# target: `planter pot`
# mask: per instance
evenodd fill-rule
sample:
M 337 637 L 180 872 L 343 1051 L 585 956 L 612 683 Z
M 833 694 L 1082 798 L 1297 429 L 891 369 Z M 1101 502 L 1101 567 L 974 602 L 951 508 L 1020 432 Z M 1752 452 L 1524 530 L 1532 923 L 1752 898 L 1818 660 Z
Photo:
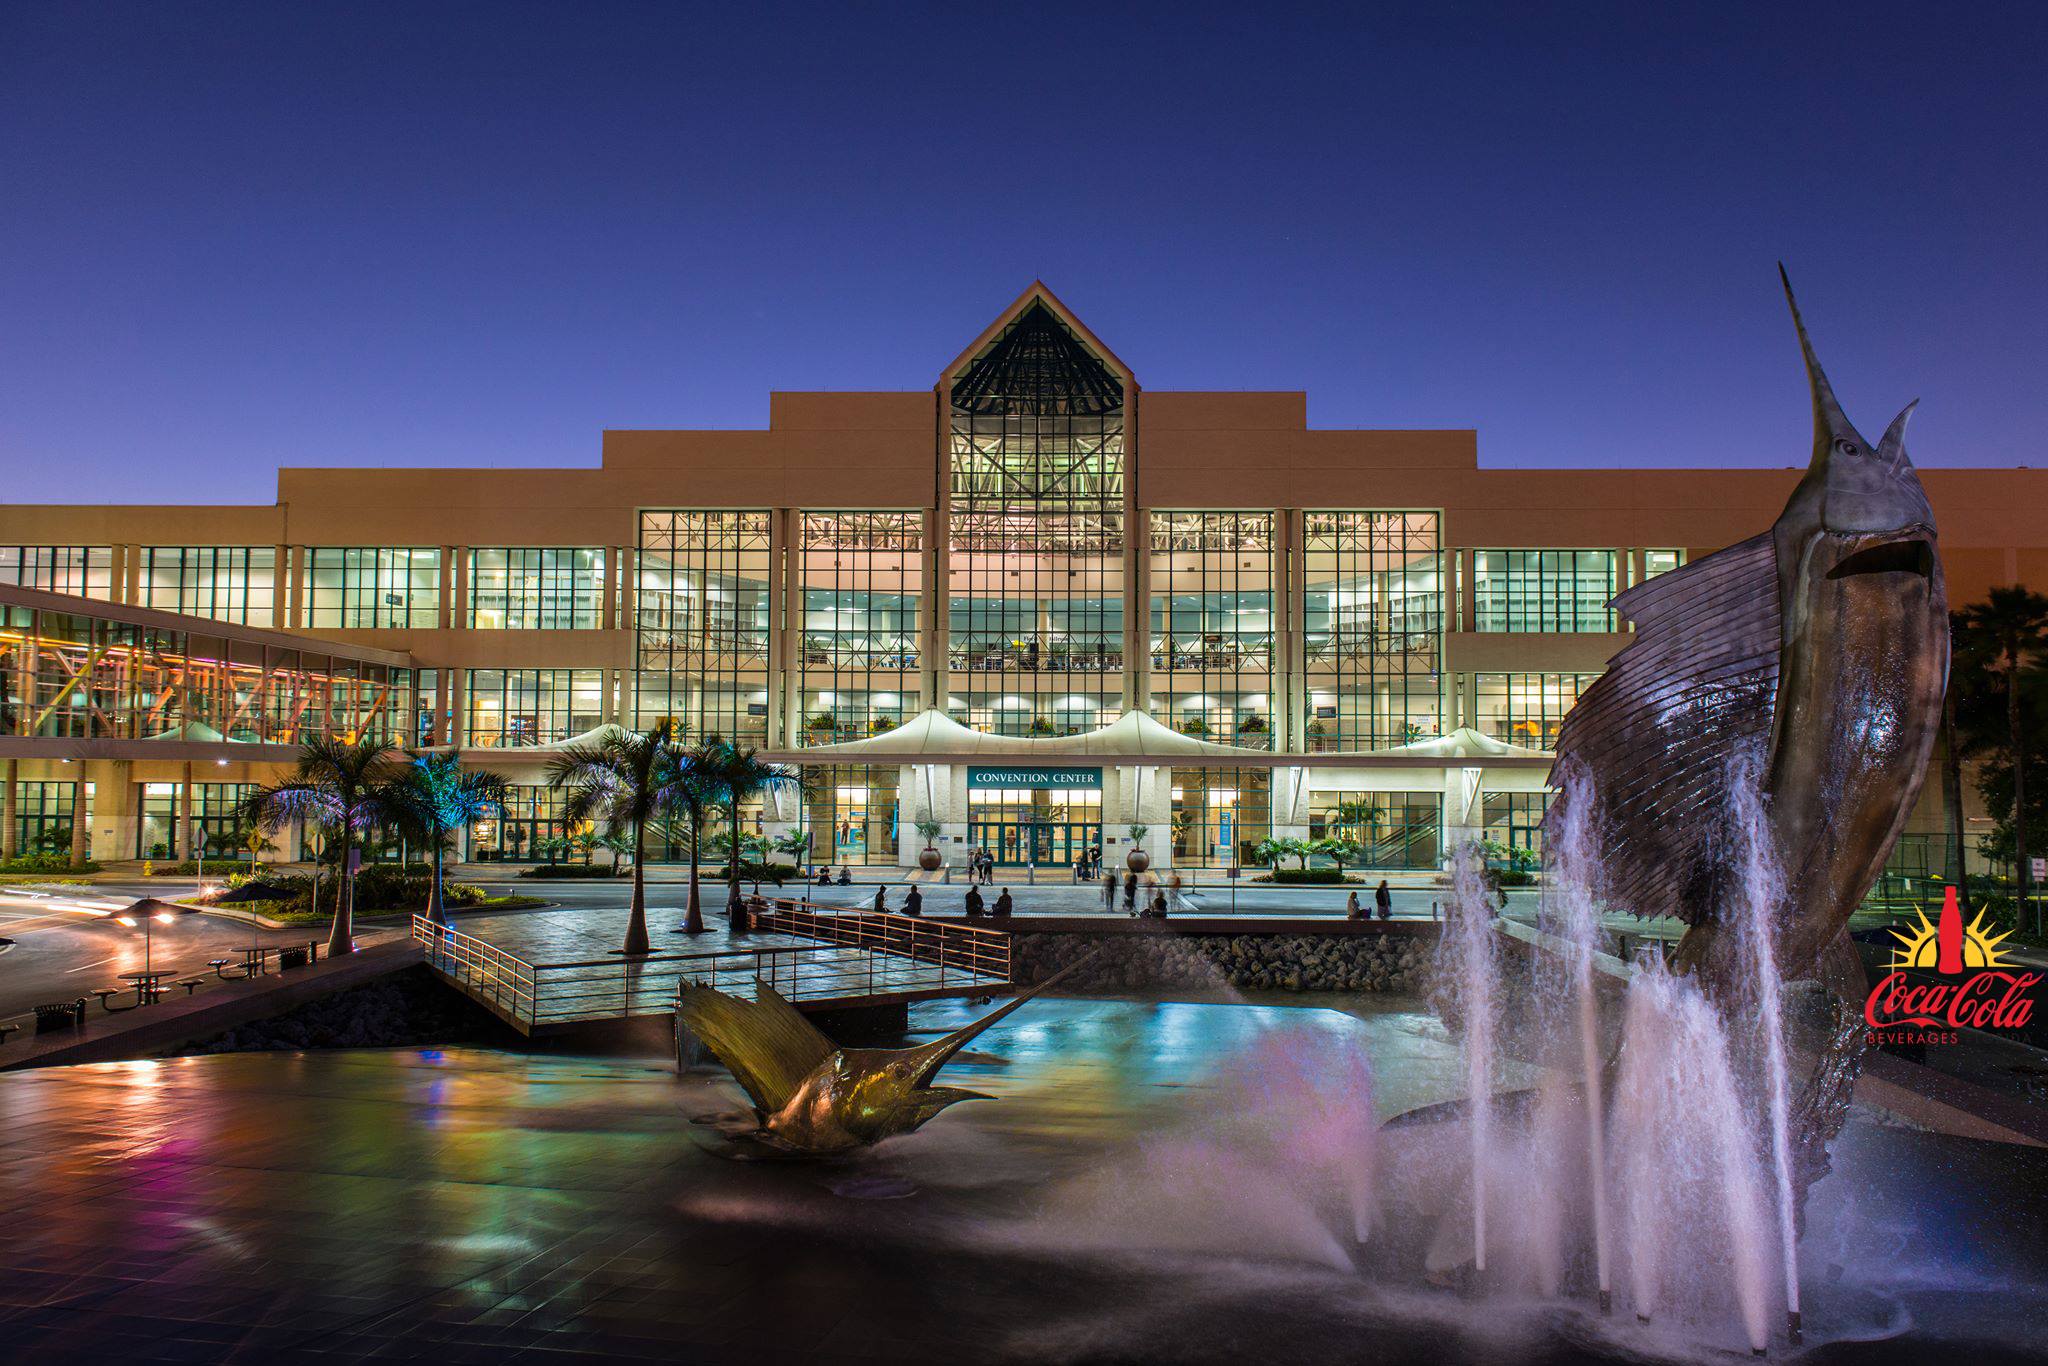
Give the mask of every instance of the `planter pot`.
M 927 846 L 918 854 L 918 864 L 921 869 L 928 872 L 937 870 L 943 865 L 943 856 L 935 847 Z
M 1144 872 L 1150 865 L 1149 855 L 1141 848 L 1134 847 L 1127 852 L 1126 858 L 1127 866 L 1134 872 Z

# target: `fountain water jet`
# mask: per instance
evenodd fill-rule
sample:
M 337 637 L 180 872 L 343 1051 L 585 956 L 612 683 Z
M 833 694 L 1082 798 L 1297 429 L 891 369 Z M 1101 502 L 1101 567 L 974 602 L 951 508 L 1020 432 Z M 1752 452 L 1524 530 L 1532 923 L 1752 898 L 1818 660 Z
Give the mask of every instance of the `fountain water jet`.
M 1766 801 L 1762 793 L 1762 756 L 1754 746 L 1736 752 L 1730 764 L 1729 787 L 1736 846 L 1735 863 L 1739 878 L 1738 933 L 1755 992 L 1762 1059 L 1769 1155 L 1772 1168 L 1788 1329 L 1795 1345 L 1801 1337 L 1796 1215 L 1791 1156 L 1790 1085 L 1785 1042 L 1781 983 L 1774 940 L 1776 920 L 1786 897 L 1784 877 L 1775 852 Z
M 1587 775 L 1574 763 L 1561 774 L 1566 799 L 1549 843 L 1551 878 L 1549 895 L 1559 913 L 1557 920 L 1568 945 L 1568 987 L 1577 1044 L 1586 1133 L 1586 1155 L 1598 1296 L 1604 1313 L 1611 1305 L 1610 1231 L 1605 1180 L 1605 1122 L 1598 1006 L 1593 975 L 1593 957 L 1601 932 L 1594 888 L 1599 864 Z
M 1475 844 L 1465 843 L 1454 852 L 1451 910 L 1443 941 L 1453 966 L 1448 985 L 1462 1030 L 1470 1147 L 1472 1226 L 1475 1270 L 1483 1274 L 1487 1268 L 1487 1236 L 1488 1172 L 1494 1156 L 1493 1094 L 1494 1060 L 1499 1008 L 1499 970 L 1492 893 L 1486 882 L 1483 855 Z

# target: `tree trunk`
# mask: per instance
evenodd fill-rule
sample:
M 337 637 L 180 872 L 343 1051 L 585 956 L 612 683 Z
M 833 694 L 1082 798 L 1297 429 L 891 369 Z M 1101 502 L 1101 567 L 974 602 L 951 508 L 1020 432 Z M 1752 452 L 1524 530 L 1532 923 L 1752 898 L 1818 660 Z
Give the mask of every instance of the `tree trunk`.
M 1953 688 L 1945 694 L 1942 721 L 1944 799 L 1949 839 L 1948 871 L 1950 880 L 1957 889 L 1962 912 L 1967 918 L 1973 914 L 1973 903 L 1967 877 L 1960 757 L 1957 748 Z
M 646 955 L 651 951 L 646 921 L 645 904 L 644 860 L 639 856 L 644 849 L 644 823 L 635 821 L 635 864 L 633 872 L 629 919 L 623 951 L 630 955 Z
M 702 831 L 702 811 L 693 809 L 691 813 L 691 834 L 689 871 L 686 904 L 686 933 L 700 934 L 706 931 L 701 909 L 699 868 Z
M 445 910 L 443 894 L 443 856 L 440 838 L 436 838 L 432 858 L 430 892 L 427 908 L 427 916 L 438 924 L 447 925 L 449 921 Z
M 729 893 L 727 911 L 730 920 L 737 926 L 741 916 L 740 869 L 740 808 L 736 798 L 729 808 L 729 848 L 728 875 Z
M 330 959 L 353 951 L 352 915 L 353 911 L 353 879 L 349 866 L 353 845 L 352 832 L 344 825 L 337 879 L 337 910 L 331 926 L 327 949 Z
M 2013 825 L 2016 869 L 2017 902 L 2015 908 L 2015 927 L 2023 926 L 2028 907 L 2030 884 L 2030 867 L 2026 837 L 2024 760 L 2019 693 L 2020 660 L 2016 651 L 2007 655 L 2007 707 L 2014 790 Z M 2037 938 L 2043 933 L 2038 909 L 2033 930 Z

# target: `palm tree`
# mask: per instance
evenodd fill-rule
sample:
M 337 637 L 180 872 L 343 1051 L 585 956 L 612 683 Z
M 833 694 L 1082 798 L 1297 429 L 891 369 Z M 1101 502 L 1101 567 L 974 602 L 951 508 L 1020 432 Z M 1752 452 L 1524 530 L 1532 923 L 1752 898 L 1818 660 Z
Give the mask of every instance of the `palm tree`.
M 673 739 L 672 723 L 665 719 L 644 733 L 607 725 L 593 740 L 567 747 L 549 762 L 549 786 L 567 792 L 561 819 L 572 824 L 600 818 L 631 831 L 633 858 L 632 887 L 624 953 L 643 956 L 650 951 L 645 912 L 645 834 L 647 825 L 680 805 L 681 761 Z
M 499 774 L 460 768 L 459 750 L 434 753 L 407 751 L 409 761 L 388 785 L 387 796 L 395 821 L 409 838 L 415 838 L 431 851 L 432 874 L 426 914 L 437 922 L 446 924 L 443 867 L 445 848 L 451 836 L 479 819 L 502 818 L 509 785 Z
M 1990 670 L 2003 675 L 2007 745 L 2013 776 L 2013 828 L 2017 886 L 2015 922 L 2023 925 L 2030 895 L 2030 868 L 2025 823 L 2025 749 L 2021 713 L 2021 678 L 2023 669 L 2048 652 L 2048 597 L 2017 586 L 1992 587 L 1985 602 L 1966 607 L 1956 618 L 1968 650 L 1981 655 Z M 2040 916 L 2036 915 L 2035 934 L 2041 934 Z
M 736 929 L 745 923 L 740 891 L 742 842 L 740 835 L 741 804 L 782 787 L 801 787 L 801 779 L 795 770 L 760 760 L 756 749 L 721 740 L 714 735 L 703 747 L 703 771 L 729 818 L 728 861 L 728 916 Z
M 241 815 L 259 829 L 272 833 L 294 820 L 308 820 L 331 832 L 339 859 L 335 912 L 328 943 L 330 957 L 353 951 L 352 921 L 354 876 L 351 857 L 360 840 L 388 822 L 392 815 L 388 785 L 392 746 L 380 741 L 316 736 L 304 742 L 292 775 L 281 783 L 261 788 L 242 801 Z
M 716 736 L 699 743 L 680 755 L 675 790 L 675 809 L 687 817 L 689 824 L 689 871 L 687 887 L 685 933 L 703 934 L 706 929 L 701 910 L 700 862 L 704 846 L 705 817 L 723 795 L 715 773 L 724 756 L 724 745 Z
M 1382 809 L 1378 803 L 1369 799 L 1355 798 L 1339 801 L 1333 810 L 1328 824 L 1334 831 L 1351 831 L 1357 843 L 1366 844 L 1367 827 L 1377 825 L 1383 814 Z

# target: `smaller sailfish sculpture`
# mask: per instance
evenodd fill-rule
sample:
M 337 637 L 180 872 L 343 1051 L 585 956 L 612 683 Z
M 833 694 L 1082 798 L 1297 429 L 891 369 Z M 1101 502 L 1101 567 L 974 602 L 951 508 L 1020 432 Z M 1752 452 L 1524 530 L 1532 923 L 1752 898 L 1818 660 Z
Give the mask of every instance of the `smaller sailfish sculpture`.
M 752 1100 L 759 1129 L 748 1137 L 786 1153 L 827 1157 L 914 1131 L 954 1103 L 990 1097 L 967 1089 L 931 1084 L 938 1071 L 970 1041 L 1072 972 L 1077 963 L 1025 992 L 982 1019 L 930 1043 L 906 1049 L 842 1048 L 832 1042 L 766 982 L 758 984 L 758 999 L 750 1001 L 685 979 L 678 987 L 676 1026 L 701 1041 L 727 1068 Z

